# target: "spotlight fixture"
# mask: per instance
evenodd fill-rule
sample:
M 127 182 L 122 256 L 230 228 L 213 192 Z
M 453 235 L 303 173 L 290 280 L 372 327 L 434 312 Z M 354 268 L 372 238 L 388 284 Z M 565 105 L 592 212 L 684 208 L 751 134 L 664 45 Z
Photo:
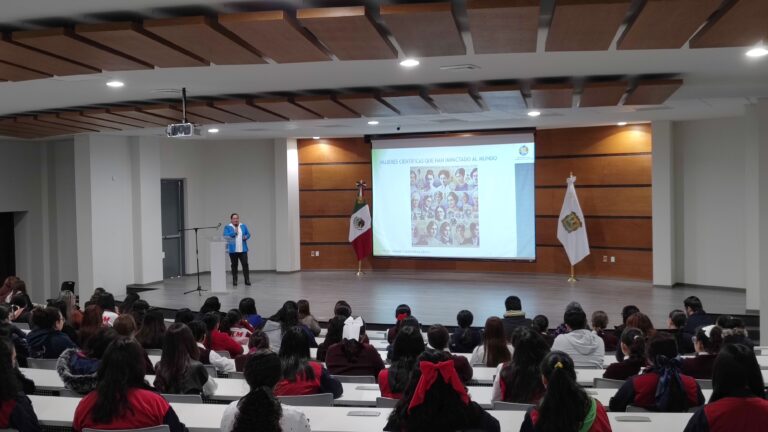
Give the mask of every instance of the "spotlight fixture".
M 373 120 L 367 122 L 368 125 L 378 125 L 379 123 L 379 121 Z
M 617 123 L 617 126 L 626 126 L 628 123 L 626 121 L 622 121 Z
M 527 115 L 531 117 L 537 117 L 541 115 L 541 112 L 539 111 L 533 110 L 528 112 Z
M 745 54 L 746 56 L 754 58 L 763 57 L 767 55 L 768 55 L 768 49 L 764 46 L 758 46 L 748 50 Z
M 214 134 L 219 133 L 220 130 L 217 128 L 211 128 L 206 131 L 209 133 Z
M 313 136 L 312 138 L 315 140 L 319 140 L 321 138 L 318 136 Z
M 401 67 L 412 68 L 417 66 L 421 63 L 417 60 L 412 58 L 406 58 L 400 62 Z
M 107 86 L 113 88 L 120 88 L 124 86 L 125 85 L 124 82 L 115 80 L 114 80 L 106 83 Z

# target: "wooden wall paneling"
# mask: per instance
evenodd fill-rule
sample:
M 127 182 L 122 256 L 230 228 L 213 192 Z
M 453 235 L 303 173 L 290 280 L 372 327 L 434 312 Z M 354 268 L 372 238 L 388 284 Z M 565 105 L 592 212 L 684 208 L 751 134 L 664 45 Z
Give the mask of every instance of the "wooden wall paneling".
M 297 141 L 298 151 L 298 159 L 300 164 L 315 163 L 323 163 L 366 162 L 371 162 L 371 146 L 362 138 L 343 138 L 341 139 L 322 139 L 318 140 L 308 139 L 300 139 Z
M 526 103 L 518 85 L 498 85 L 496 86 L 487 86 L 479 88 L 478 91 L 483 101 L 490 111 L 513 112 L 526 109 Z
M 572 84 L 563 83 L 565 84 L 535 84 L 530 88 L 531 98 L 530 105 L 534 108 L 540 109 L 561 108 L 571 108 L 572 104 L 573 90 Z
M 13 41 L 59 56 L 64 57 L 96 69 L 107 71 L 121 71 L 151 69 L 153 66 L 108 48 L 76 35 L 73 31 L 62 28 L 52 28 L 50 29 L 13 32 L 12 37 Z
M 381 101 L 373 95 L 365 94 L 348 94 L 337 96 L 335 99 L 353 111 L 358 113 L 365 117 L 391 117 L 399 114 L 386 104 Z
M 587 217 L 585 220 L 590 246 L 597 247 L 647 249 L 652 249 L 652 218 L 611 218 Z M 556 235 L 559 222 L 559 217 L 537 217 L 536 222 L 536 243 L 540 245 L 560 245 Z
M 64 134 L 94 131 L 81 127 L 71 126 L 44 122 L 39 120 L 34 116 L 17 116 L 15 119 L 17 123 L 35 128 L 39 128 L 43 130 L 60 131 Z
M 668 80 L 642 80 L 638 82 L 636 86 L 627 97 L 623 105 L 660 105 L 665 103 L 667 99 L 679 89 L 683 85 L 683 80 L 679 79 L 672 79 Z
M 536 52 L 539 22 L 540 6 L 541 0 L 469 0 L 467 7 L 468 20 L 475 54 L 481 54 Z
M 205 61 L 219 65 L 261 64 L 266 62 L 256 53 L 254 49 L 236 37 L 231 37 L 228 31 L 217 24 L 213 18 L 202 16 L 193 16 L 164 19 L 156 19 L 144 21 L 143 25 L 146 30 L 194 54 Z
M 82 112 L 84 115 L 90 118 L 97 119 L 107 122 L 111 122 L 111 124 L 124 124 L 131 127 L 128 129 L 135 128 L 158 127 L 158 125 L 135 119 L 115 114 L 106 109 L 93 109 Z
M 51 75 L 42 73 L 22 67 L 0 61 L 0 81 L 23 81 L 47 78 L 51 77 Z
M 560 51 L 601 51 L 609 49 L 612 42 L 629 9 L 631 0 L 556 0 L 547 38 L 545 48 L 547 52 Z
M 230 100 L 222 100 L 212 102 L 213 106 L 219 109 L 250 119 L 251 121 L 262 122 L 270 122 L 283 121 L 287 120 L 286 118 L 259 108 L 248 103 L 247 101 L 238 99 L 234 99 Z
M 550 129 L 540 129 L 536 131 L 536 158 L 584 155 L 642 153 L 650 153 L 652 149 L 652 137 L 650 124 L 636 124 L 638 125 L 589 127 Z
M 723 10 L 719 12 L 695 35 L 691 39 L 689 43 L 690 48 L 748 47 L 760 43 L 765 43 L 768 38 L 768 27 L 766 23 L 768 19 L 768 3 L 764 0 L 740 0 L 728 3 Z
M 344 216 L 348 217 L 351 213 L 357 194 L 357 190 L 347 190 L 345 191 L 303 191 L 299 194 L 300 206 L 300 216 Z
M 397 52 L 383 35 L 367 12 L 364 6 L 353 6 L 351 7 L 338 7 L 303 9 L 297 11 L 297 17 L 301 24 L 310 31 L 340 60 L 368 60 L 391 59 L 397 58 Z
M 220 24 L 265 55 L 278 63 L 287 63 L 329 61 L 330 58 L 314 41 L 310 40 L 296 20 L 284 11 L 266 11 L 262 12 L 250 12 L 221 15 L 217 18 Z
M 581 208 L 586 216 L 652 216 L 651 205 L 652 187 L 615 187 L 593 188 L 581 188 L 577 186 L 577 191 Z M 535 193 L 536 199 L 536 214 L 542 216 L 546 215 L 553 216 L 559 215 L 562 205 L 566 187 L 561 188 L 537 188 Z
M 300 246 L 301 260 L 301 264 L 302 270 L 325 270 L 348 269 L 357 268 L 357 258 L 351 246 L 347 244 L 341 245 L 329 245 L 309 244 Z M 363 260 L 362 269 L 371 269 L 371 263 L 370 258 Z M 318 251 L 320 256 L 311 256 L 311 251 Z
M 622 50 L 653 49 L 678 49 L 684 46 L 691 37 L 719 7 L 723 2 L 719 0 L 648 0 L 642 6 L 640 13 L 626 28 L 617 43 L 617 49 Z
M 102 131 L 114 131 L 118 130 L 118 129 L 84 123 L 59 118 L 57 115 L 52 113 L 53 114 L 42 114 L 34 116 L 40 121 L 48 124 L 66 126 L 97 132 Z
M 451 3 L 417 3 L 413 4 L 403 4 L 381 5 L 380 10 L 381 18 L 390 32 L 394 37 L 406 57 L 424 57 L 465 55 L 467 51 L 461 34 L 458 28 Z
M 349 226 L 349 217 L 335 217 L 331 218 L 302 218 L 301 223 L 300 236 L 302 244 L 309 243 L 343 243 L 348 242 Z
M 99 69 L 75 63 L 65 59 L 43 53 L 13 42 L 6 36 L 0 36 L 0 60 L 49 75 L 64 76 L 90 74 L 100 72 Z
M 601 82 L 585 83 L 580 98 L 579 107 L 594 107 L 617 106 L 628 87 L 628 83 L 624 81 L 616 82 Z
M 251 120 L 241 116 L 217 108 L 206 102 L 192 102 L 187 104 L 187 112 L 199 116 L 207 118 L 219 123 L 239 123 L 250 122 Z
M 332 165 L 301 165 L 299 168 L 299 186 L 300 190 L 321 190 L 344 189 L 354 189 L 356 181 L 363 179 L 369 187 L 372 184 L 370 164 L 334 164 Z
M 260 98 L 249 101 L 254 105 L 263 109 L 277 114 L 290 120 L 312 120 L 321 118 L 319 115 L 291 102 L 288 98 Z
M 120 122 L 109 121 L 94 117 L 90 117 L 83 112 L 77 111 L 69 111 L 67 112 L 61 112 L 56 115 L 62 119 L 85 123 L 114 128 L 117 129 L 124 130 L 134 128 L 127 124 Z
M 300 96 L 294 98 L 293 101 L 302 107 L 319 114 L 323 117 L 328 119 L 343 118 L 356 118 L 361 116 L 358 113 L 353 111 L 345 106 L 338 103 L 335 99 L 330 96 Z
M 445 89 L 433 89 L 428 91 L 428 95 L 441 112 L 446 113 L 465 113 L 482 112 L 483 108 L 478 103 L 466 88 L 462 89 L 455 89 L 447 88 Z
M 437 114 L 438 112 L 428 101 L 423 98 L 422 94 L 418 91 L 405 91 L 401 92 L 392 92 L 381 94 L 382 99 L 399 111 L 401 115 L 424 115 Z
M 130 22 L 109 22 L 111 23 L 88 24 L 76 25 L 75 32 L 80 36 L 129 55 L 146 63 L 160 68 L 208 66 L 208 62 L 178 47 L 174 47 L 166 41 L 144 30 L 138 23 Z
M 165 126 L 169 124 L 168 120 L 154 115 L 143 112 L 134 107 L 116 107 L 107 109 L 108 113 L 114 114 L 120 117 L 142 122 L 146 124 L 146 127 L 150 127 Z M 120 121 L 124 121 L 121 118 Z
M 577 186 L 607 185 L 648 185 L 652 184 L 651 175 L 652 158 L 650 154 L 643 155 L 628 155 L 568 158 L 537 159 L 535 168 L 536 186 L 560 186 L 565 184 L 565 180 L 571 172 L 577 177 Z

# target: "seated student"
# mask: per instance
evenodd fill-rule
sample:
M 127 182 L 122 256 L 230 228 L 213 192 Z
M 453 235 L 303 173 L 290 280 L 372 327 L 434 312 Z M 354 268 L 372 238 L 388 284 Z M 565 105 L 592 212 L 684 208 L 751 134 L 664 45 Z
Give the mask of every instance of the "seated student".
M 205 365 L 213 365 L 217 371 L 226 372 L 232 372 L 236 370 L 235 364 L 235 360 L 221 356 L 216 352 L 211 350 L 205 346 L 205 342 L 207 334 L 207 330 L 206 326 L 202 321 L 194 320 L 187 325 L 190 329 L 199 351 L 198 360 Z
M 717 325 L 722 328 L 723 344 L 742 344 L 754 350 L 755 342 L 750 339 L 748 332 L 742 319 L 736 317 L 728 316 L 721 325 Z
M 685 326 L 687 315 L 682 310 L 676 309 L 669 313 L 667 325 L 668 327 L 668 332 L 674 335 L 678 346 L 678 350 L 681 355 L 694 352 L 694 348 L 690 339 L 686 340 L 681 329 Z
M 89 341 L 102 326 L 103 328 L 102 311 L 98 305 L 92 304 L 85 307 L 83 318 L 78 334 L 79 336 L 79 343 L 81 347 L 87 349 Z
M 503 324 L 505 337 L 510 340 L 512 332 L 516 327 L 530 327 L 531 323 L 531 320 L 525 317 L 525 313 L 522 309 L 521 301 L 519 297 L 515 296 L 510 296 L 505 299 L 505 312 L 503 318 Z
M 310 310 L 310 306 L 308 301 L 304 299 L 297 301 L 298 313 L 299 321 L 310 329 L 314 336 L 319 336 L 321 329 L 319 324 L 316 318 L 311 314 Z
M 448 330 L 442 325 L 437 324 L 431 326 L 427 332 L 428 341 L 427 350 L 442 351 L 450 353 L 448 350 L 448 344 L 450 337 Z M 472 378 L 473 374 L 473 370 L 468 360 L 465 356 L 450 355 L 462 383 L 467 384 Z
M 176 323 L 180 323 L 187 324 L 195 320 L 196 314 L 188 308 L 183 308 L 178 310 L 175 316 L 174 321 Z
M 128 293 L 124 299 L 120 304 L 120 315 L 127 314 L 131 314 L 133 310 L 134 305 L 136 301 L 140 300 L 139 294 L 135 293 Z
M 390 368 L 381 370 L 379 373 L 377 381 L 381 392 L 382 397 L 396 399 L 400 399 L 407 385 L 411 373 L 416 366 L 416 360 L 419 355 L 425 351 L 425 347 L 423 338 L 418 328 L 407 326 L 400 330 L 393 344 L 393 351 L 392 360 Z
M 329 372 L 334 375 L 369 376 L 378 377 L 379 372 L 386 367 L 378 351 L 370 344 L 361 342 L 365 334 L 365 326 L 361 318 L 350 318 L 346 320 L 343 330 L 343 340 L 329 347 L 325 360 Z
M 286 332 L 280 347 L 279 355 L 282 367 L 281 378 L 275 387 L 274 392 L 279 396 L 306 395 L 328 393 L 332 393 L 334 398 L 340 397 L 343 391 L 341 383 L 330 375 L 325 367 L 320 363 L 310 360 L 308 339 L 303 329 L 299 327 L 292 327 Z
M 346 319 L 352 316 L 352 309 L 350 305 L 347 301 L 343 300 L 338 300 L 334 307 L 334 316 L 342 315 Z
M 623 361 L 610 364 L 605 370 L 602 378 L 618 380 L 625 380 L 630 377 L 639 374 L 647 365 L 645 337 L 639 329 L 627 326 L 621 336 L 620 343 L 620 348 L 624 355 Z
M 164 344 L 164 336 L 166 329 L 163 313 L 158 309 L 150 309 L 146 314 L 135 339 L 141 344 L 144 349 L 162 349 Z
M 479 330 L 473 329 L 471 327 L 473 320 L 473 314 L 467 310 L 460 310 L 457 315 L 457 321 L 458 327 L 451 336 L 450 348 L 451 352 L 458 353 L 470 353 L 482 342 L 482 336 Z
M 103 324 L 107 326 L 112 326 L 115 320 L 118 316 L 115 300 L 113 294 L 105 292 L 97 298 L 97 303 L 102 310 L 102 316 Z
M 61 331 L 65 334 L 76 344 L 78 344 L 79 340 L 78 334 L 74 326 L 70 324 L 70 320 L 67 315 L 67 312 L 72 312 L 68 308 L 67 303 L 63 300 L 51 300 L 48 302 L 48 306 L 53 307 L 59 310 L 64 320 Z
M 245 379 L 250 389 L 249 393 L 239 400 L 229 404 L 222 417 L 220 428 L 221 432 L 248 432 L 259 431 L 270 432 L 274 431 L 293 432 L 311 431 L 310 426 L 304 413 L 298 409 L 290 406 L 282 405 L 275 396 L 273 391 L 275 386 L 281 377 L 281 363 L 277 354 L 269 351 L 262 351 L 248 356 L 248 360 L 245 366 Z
M 344 324 L 347 318 L 341 315 L 338 315 L 328 321 L 328 330 L 325 339 L 318 347 L 316 354 L 316 360 L 320 362 L 326 362 L 326 355 L 329 347 L 342 341 L 343 335 Z
M 168 425 L 171 432 L 186 432 L 187 430 L 170 405 L 162 396 L 151 389 L 145 382 L 145 372 L 142 359 L 142 348 L 136 341 L 126 338 L 120 338 L 110 344 L 103 356 L 99 370 L 97 387 L 80 401 L 75 411 L 72 427 L 75 432 L 81 432 L 84 428 L 103 429 L 137 429 L 164 425 Z
M 639 308 L 634 305 L 627 305 L 623 307 L 621 314 L 622 318 L 622 324 L 614 327 L 615 333 L 620 335 L 626 327 L 626 322 L 629 317 L 635 313 L 640 312 Z
M 11 310 L 11 322 L 16 323 L 25 323 L 29 324 L 31 321 L 31 316 L 33 308 L 32 302 L 26 294 L 19 294 L 12 297 L 9 303 Z
M 472 401 L 456 372 L 449 353 L 437 351 L 427 351 L 418 356 L 418 364 L 414 369 L 411 379 L 403 396 L 392 411 L 384 428 L 385 431 L 410 432 L 420 431 L 421 432 L 467 430 L 491 432 L 501 431 L 499 422 L 476 403 Z
M 631 405 L 653 411 L 668 412 L 686 412 L 689 408 L 701 406 L 705 401 L 699 385 L 694 378 L 681 374 L 679 370 L 679 360 L 677 356 L 677 347 L 673 336 L 666 333 L 658 333 L 649 341 L 648 356 L 651 366 L 642 374 L 628 378 L 610 401 L 610 410 L 614 412 L 624 412 Z
M 247 297 L 242 299 L 239 303 L 238 308 L 244 319 L 255 329 L 259 329 L 264 325 L 264 321 L 257 311 L 254 298 Z
M 694 344 L 696 356 L 691 358 L 686 358 L 682 360 L 681 369 L 681 373 L 697 379 L 712 379 L 713 369 L 714 363 L 723 343 L 722 330 L 715 325 L 711 325 L 697 329 Z
M 42 430 L 30 400 L 23 392 L 22 386 L 17 375 L 15 348 L 10 339 L 2 337 L 0 341 L 0 429 L 12 429 L 23 432 L 34 432 Z
M 64 322 L 64 320 L 59 310 L 53 307 L 36 307 L 33 311 L 31 319 L 31 323 L 33 330 L 27 334 L 26 338 L 29 348 L 31 358 L 56 359 L 67 349 L 72 348 L 77 348 L 77 345 L 65 334 L 61 332 Z
M 25 333 L 10 322 L 11 312 L 9 305 L 0 305 L 0 337 L 7 337 L 14 344 L 17 361 L 22 367 L 27 367 L 27 358 L 29 355 L 29 351 Z
M 256 329 L 249 339 L 248 346 L 249 350 L 247 354 L 239 355 L 234 359 L 236 371 L 243 372 L 246 363 L 251 356 L 262 351 L 270 351 L 269 339 L 260 329 Z
M 242 345 L 234 341 L 228 334 L 224 333 L 219 330 L 220 320 L 220 316 L 218 312 L 209 312 L 203 316 L 202 320 L 206 327 L 207 332 L 204 344 L 207 349 L 214 351 L 227 351 L 232 359 L 237 356 L 246 352 Z
M 0 287 L 0 305 L 4 305 L 10 302 L 11 297 L 12 299 L 13 284 L 20 279 L 13 275 L 6 277 L 3 283 Z
M 768 402 L 765 398 L 764 382 L 760 368 L 753 351 L 749 347 L 739 344 L 725 345 L 715 361 L 713 376 L 713 392 L 708 404 L 699 409 L 690 419 L 684 432 L 724 432 L 728 431 L 751 432 L 764 431 L 768 420 Z
M 687 315 L 687 319 L 683 331 L 684 336 L 691 340 L 695 337 L 696 331 L 699 327 L 710 325 L 714 323 L 712 318 L 704 311 L 702 302 L 697 296 L 689 296 L 684 301 L 684 309 Z
M 554 336 L 551 335 L 549 331 L 549 321 L 547 317 L 543 315 L 536 315 L 532 320 L 531 327 L 539 333 L 543 338 L 549 347 L 551 347 L 554 341 Z
M 562 351 L 569 355 L 577 367 L 595 368 L 593 367 L 602 368 L 604 361 L 605 350 L 603 340 L 586 328 L 587 321 L 585 312 L 582 309 L 572 308 L 567 310 L 564 316 L 564 321 L 568 330 L 568 333 L 558 335 L 555 339 L 552 346 L 552 351 Z
M 607 413 L 600 402 L 587 395 L 583 388 L 576 383 L 576 375 L 574 363 L 568 354 L 557 351 L 552 351 L 543 360 L 541 366 L 541 377 L 546 390 L 544 395 L 537 406 L 528 410 L 519 432 L 608 432 L 612 430 Z
M 470 361 L 471 365 L 482 365 L 495 368 L 502 363 L 510 361 L 513 354 L 514 349 L 505 336 L 502 320 L 497 317 L 489 317 L 486 321 L 483 336 L 483 343 L 477 346 L 473 352 Z
M 401 326 L 401 322 L 412 315 L 411 308 L 406 304 L 401 304 L 397 306 L 395 313 L 396 321 L 396 325 L 387 331 L 387 340 L 389 344 L 393 343 Z
M 204 302 L 199 312 L 199 316 L 202 317 L 209 313 L 214 312 L 221 318 L 219 314 L 221 308 L 221 304 L 217 296 L 209 296 Z
M 565 322 L 563 322 L 555 328 L 554 335 L 556 337 L 562 334 L 567 334 L 570 330 Z M 575 301 L 572 301 L 566 306 L 564 314 L 566 314 L 570 311 L 574 310 L 578 310 L 583 311 L 583 308 L 580 303 Z M 589 325 L 585 324 L 585 329 L 589 330 L 588 326 Z
M 411 327 L 415 329 L 421 335 L 421 326 L 418 320 L 415 316 L 411 315 L 411 316 L 406 317 L 399 321 L 396 326 L 396 330 L 395 334 L 399 333 L 403 328 L 407 327 Z M 387 353 L 386 357 L 387 361 L 391 361 L 393 352 L 393 343 L 389 343 L 386 349 Z
M 198 361 L 199 351 L 191 331 L 188 326 L 180 323 L 173 323 L 167 330 L 161 358 L 155 367 L 156 375 L 153 386 L 162 393 L 177 394 L 202 394 L 210 397 L 215 391 L 218 385 L 209 375 L 203 364 Z
M 131 314 L 138 326 L 144 321 L 145 314 L 146 315 L 150 309 L 149 303 L 146 300 L 140 299 L 133 304 L 133 306 Z
M 58 359 L 56 369 L 58 374 L 66 388 L 80 394 L 86 394 L 95 389 L 97 382 L 97 374 L 100 364 L 102 356 L 111 342 L 117 339 L 119 335 L 113 328 L 102 327 L 91 340 L 87 350 L 73 349 L 75 348 L 65 350 Z
M 491 400 L 515 403 L 530 404 L 537 404 L 545 391 L 541 378 L 540 365 L 544 358 L 550 351 L 546 342 L 537 331 L 531 328 L 519 327 L 512 334 L 512 342 L 514 349 L 514 353 L 510 362 L 500 364 L 495 375 Z
M 609 322 L 607 314 L 603 311 L 596 311 L 592 313 L 591 321 L 593 332 L 603 340 L 604 344 L 604 348 L 606 352 L 612 352 L 616 351 L 620 339 L 613 334 L 606 331 Z
M 295 301 L 286 301 L 280 309 L 275 314 L 271 316 L 265 324 L 263 330 L 268 336 L 270 340 L 270 344 L 275 350 L 279 350 L 282 339 L 288 330 L 294 327 L 298 327 L 302 329 L 308 341 L 310 347 L 317 347 L 317 343 L 314 334 L 305 326 L 299 322 L 298 315 L 298 307 Z
M 238 344 L 243 345 L 247 344 L 249 338 L 253 331 L 253 327 L 245 320 L 243 319 L 241 314 L 237 308 L 229 310 L 220 323 L 220 331 L 230 335 Z
M 118 317 L 113 324 L 113 328 L 120 336 L 134 339 L 138 331 L 135 320 L 131 314 L 123 314 Z M 146 351 L 142 347 L 146 373 L 149 374 L 154 374 L 154 366 Z

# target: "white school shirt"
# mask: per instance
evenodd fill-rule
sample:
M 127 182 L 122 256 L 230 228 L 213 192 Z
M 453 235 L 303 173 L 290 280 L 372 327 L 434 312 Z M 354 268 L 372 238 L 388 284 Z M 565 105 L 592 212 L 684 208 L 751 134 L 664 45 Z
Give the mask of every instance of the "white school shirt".
M 235 252 L 238 253 L 242 253 L 243 251 L 243 230 L 241 229 L 239 224 L 236 228 L 235 226 L 231 224 L 236 231 L 235 246 Z

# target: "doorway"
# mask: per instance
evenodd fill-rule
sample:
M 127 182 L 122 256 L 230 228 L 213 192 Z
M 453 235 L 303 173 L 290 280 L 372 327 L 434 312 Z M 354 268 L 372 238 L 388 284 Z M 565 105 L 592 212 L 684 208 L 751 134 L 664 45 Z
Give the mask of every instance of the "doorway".
M 2 284 L 6 277 L 16 274 L 15 261 L 15 232 L 14 213 L 10 212 L 0 212 L 0 284 Z
M 163 260 L 163 279 L 179 277 L 184 274 L 185 253 L 184 236 L 180 230 L 184 228 L 184 184 L 182 179 L 161 179 L 161 208 L 162 228 Z

